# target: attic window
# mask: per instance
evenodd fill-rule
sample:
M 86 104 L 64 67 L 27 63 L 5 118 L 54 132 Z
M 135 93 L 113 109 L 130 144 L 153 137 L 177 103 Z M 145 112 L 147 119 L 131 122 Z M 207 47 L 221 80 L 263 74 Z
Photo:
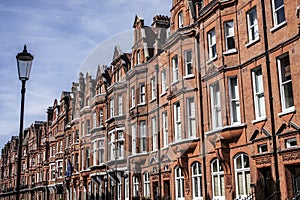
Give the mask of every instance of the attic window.
M 297 142 L 296 138 L 292 138 L 285 140 L 286 149 L 287 148 L 289 148 L 297 146 Z
M 258 153 L 263 153 L 268 151 L 268 148 L 266 143 L 258 145 Z

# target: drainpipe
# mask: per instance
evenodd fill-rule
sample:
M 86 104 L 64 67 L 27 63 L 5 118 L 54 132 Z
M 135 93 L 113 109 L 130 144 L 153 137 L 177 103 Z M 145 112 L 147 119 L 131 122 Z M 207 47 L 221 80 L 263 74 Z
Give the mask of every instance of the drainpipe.
M 202 163 L 204 171 L 202 169 L 203 173 L 204 189 L 204 198 L 207 199 L 208 197 L 207 189 L 206 170 L 206 159 L 205 150 L 206 148 L 205 141 L 204 122 L 203 117 L 204 119 L 203 112 L 203 100 L 202 83 L 201 79 L 202 75 L 201 73 L 200 54 L 200 33 L 199 33 L 195 36 L 196 48 L 196 53 L 198 68 L 197 67 L 198 72 L 199 82 L 199 96 L 200 114 L 200 123 L 201 141 L 201 154 L 203 157 L 203 163 Z
M 281 195 L 280 192 L 280 182 L 278 164 L 277 141 L 276 138 L 275 122 L 274 115 L 273 96 L 272 93 L 272 84 L 270 68 L 270 62 L 269 53 L 267 27 L 266 19 L 265 6 L 265 1 L 261 0 L 262 10 L 262 15 L 263 29 L 264 39 L 265 55 L 266 61 L 267 77 L 268 83 L 269 97 L 270 109 L 271 125 L 272 141 L 273 145 L 274 165 L 275 170 L 276 186 L 276 196 L 277 196 L 279 200 Z
M 105 198 L 108 199 L 108 123 L 106 122 L 106 180 L 104 184 L 105 188 Z M 106 92 L 105 96 L 106 112 L 106 120 L 108 119 L 108 113 L 109 115 L 108 110 L 108 87 L 106 77 L 104 81 L 105 92 Z
M 159 98 L 159 92 L 158 88 L 159 88 L 158 80 L 159 68 L 158 63 L 155 67 L 156 73 L 156 80 L 155 78 L 156 84 L 156 103 L 157 121 L 157 134 L 158 156 L 158 167 L 159 173 L 158 188 L 158 194 L 159 198 L 157 199 L 162 199 L 161 196 L 162 192 L 161 183 L 161 141 L 160 120 L 159 115 L 160 117 L 159 109 L 160 111 Z

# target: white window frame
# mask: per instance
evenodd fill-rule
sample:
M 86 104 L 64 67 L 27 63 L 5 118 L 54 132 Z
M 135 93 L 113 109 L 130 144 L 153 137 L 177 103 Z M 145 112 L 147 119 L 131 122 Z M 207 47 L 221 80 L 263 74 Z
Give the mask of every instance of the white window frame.
M 162 114 L 162 120 L 163 136 L 163 147 L 167 147 L 169 143 L 168 140 L 168 124 L 167 111 L 164 111 Z
M 183 13 L 181 10 L 178 14 L 178 28 L 182 28 L 184 23 L 183 20 Z
M 132 124 L 131 126 L 132 140 L 132 155 L 136 154 L 137 150 L 136 152 L 137 144 L 136 129 L 136 124 Z
M 90 148 L 86 148 L 85 151 L 86 149 L 86 159 L 85 160 L 86 164 L 86 168 L 89 168 L 91 163 L 90 162 Z
M 156 98 L 156 84 L 155 77 L 154 77 L 152 78 L 151 79 L 151 100 L 157 99 Z
M 112 131 L 108 134 L 110 135 L 110 140 L 109 144 L 110 148 L 110 160 L 114 160 L 115 158 L 115 133 L 116 132 Z
M 255 116 L 256 120 L 263 119 L 264 119 L 266 115 L 265 104 L 264 90 L 263 81 L 262 69 L 260 65 L 259 67 L 254 68 L 252 71 L 253 92 L 254 102 L 255 112 Z
M 161 76 L 161 90 L 162 88 L 161 94 L 165 94 L 167 90 L 166 74 L 166 69 L 164 69 L 163 71 L 162 69 Z
M 282 0 L 283 4 L 278 6 L 277 9 L 275 3 L 278 0 L 272 0 L 272 7 L 273 19 L 274 27 L 280 26 L 281 24 L 286 23 L 285 13 L 284 8 L 284 0 Z M 280 19 L 278 19 L 280 14 L 282 14 L 279 12 L 283 12 L 283 17 L 284 17 L 283 21 L 279 22 L 278 20 Z
M 131 89 L 131 108 L 134 108 L 135 106 L 135 89 L 133 86 Z
M 132 179 L 133 187 L 133 191 L 132 189 L 133 195 L 133 197 L 139 196 L 139 184 L 138 177 L 135 175 L 133 175 Z
M 256 7 L 255 7 L 251 9 L 247 12 L 247 20 L 248 36 L 248 43 L 251 43 L 257 41 L 259 38 L 258 24 L 257 15 Z
M 146 100 L 146 88 L 144 83 L 140 83 L 140 104 L 144 104 Z
M 97 153 L 97 149 L 98 151 L 97 145 L 97 141 L 93 141 L 95 142 L 92 142 L 92 145 L 93 149 L 92 147 L 93 161 L 92 166 L 96 166 L 97 164 L 97 155 L 96 157 Z
M 153 151 L 157 150 L 157 137 L 156 122 L 156 117 L 152 117 L 151 119 L 151 123 L 152 127 L 151 125 L 152 131 L 152 149 Z
M 118 114 L 119 116 L 123 115 L 123 99 L 122 95 L 118 95 Z
M 208 40 L 208 48 L 209 60 L 213 60 L 217 57 L 216 42 L 215 28 L 211 29 L 207 34 Z
M 58 178 L 63 177 L 63 160 L 58 160 L 56 161 L 57 165 L 57 176 Z
M 228 21 L 224 23 L 224 26 L 225 30 L 224 31 L 225 35 L 226 47 L 226 51 L 234 50 L 236 49 L 235 46 L 235 37 L 234 26 L 234 22 L 232 21 Z M 233 43 L 233 47 L 230 47 L 231 41 L 231 39 Z
M 124 196 L 125 194 L 125 200 L 129 200 L 129 179 L 127 176 L 124 181 L 125 183 L 124 188 L 125 192 Z
M 218 81 L 210 85 L 211 99 L 211 105 L 212 123 L 212 129 L 222 128 L 222 115 L 220 90 L 219 82 Z
M 282 111 L 283 112 L 288 112 L 293 111 L 295 110 L 294 101 L 294 97 L 292 81 L 292 76 L 289 80 L 283 81 L 282 74 L 283 74 L 282 69 L 282 67 L 285 67 L 282 64 L 282 60 L 287 58 L 288 60 L 288 65 L 285 66 L 288 67 L 291 69 L 290 64 L 289 54 L 285 54 L 277 58 L 278 71 L 279 75 L 279 80 L 281 97 Z M 287 105 L 287 102 L 285 97 L 288 92 L 285 89 L 286 84 L 291 86 L 287 88 L 293 90 L 291 91 L 293 100 L 292 105 Z M 291 72 L 292 71 L 288 72 L 291 73 Z M 290 75 L 291 77 L 291 74 Z
M 86 122 L 86 133 L 89 134 L 90 134 L 91 124 L 90 120 L 88 119 Z M 62 152 L 62 149 L 59 150 Z M 62 145 L 61 144 L 61 146 L 62 146 Z
M 211 163 L 211 167 L 212 183 L 213 196 L 213 200 L 225 200 L 225 188 L 224 171 L 221 165 L 219 160 L 218 159 L 214 159 Z M 213 166 L 216 161 L 217 170 L 215 172 Z M 215 181 L 214 177 L 216 177 L 217 181 L 218 181 L 216 185 L 217 185 L 218 188 L 215 188 Z M 215 191 L 219 192 L 217 193 L 219 194 L 215 194 Z
M 100 127 L 104 125 L 103 122 L 103 109 L 100 109 L 99 112 L 99 125 Z
M 193 75 L 193 59 L 192 50 L 187 50 L 184 52 L 185 60 L 185 74 L 186 76 L 190 76 Z
M 124 157 L 124 131 L 122 130 L 118 130 L 117 133 L 117 145 L 118 155 L 118 159 L 123 159 Z
M 286 148 L 290 148 L 295 147 L 298 145 L 297 142 L 297 140 L 295 136 L 294 138 L 290 138 L 285 140 L 285 144 Z M 292 143 L 293 143 L 296 142 L 296 145 L 292 145 Z
M 176 102 L 175 104 L 174 102 L 174 123 L 175 141 L 180 141 L 182 139 L 181 124 L 181 117 L 180 106 L 180 102 Z
M 147 134 L 146 121 L 140 121 L 140 150 L 141 154 L 143 152 L 147 152 Z
M 149 194 L 151 194 L 150 187 L 150 176 L 149 172 L 144 172 L 143 177 L 144 181 L 143 179 L 144 183 L 144 197 L 148 197 L 152 196 Z
M 96 143 L 97 141 L 98 150 L 97 148 L 98 152 L 97 152 L 98 154 L 98 163 L 100 164 L 104 163 L 104 140 L 97 140 Z M 95 154 L 94 156 L 96 156 Z
M 251 182 L 250 173 L 249 156 L 243 153 L 236 155 L 234 159 L 235 174 L 236 192 L 236 197 L 239 198 L 244 198 L 248 196 L 251 192 L 250 183 Z M 241 158 L 241 167 L 239 168 L 237 168 L 237 164 L 238 158 Z M 242 190 L 244 191 L 239 191 L 239 184 L 242 184 Z M 238 175 L 239 174 L 243 175 L 242 176 L 242 180 L 239 180 Z M 249 166 L 246 165 L 246 157 L 248 160 L 248 164 Z M 242 183 L 239 182 L 242 181 Z M 249 178 L 248 180 L 246 179 Z
M 94 111 L 93 114 L 93 128 L 97 127 L 97 122 L 96 118 L 97 114 L 96 116 L 96 111 Z
M 110 118 L 114 117 L 114 99 L 112 99 L 114 98 L 110 99 L 109 103 L 110 101 L 110 109 L 109 107 L 110 111 Z
M 201 164 L 199 162 L 195 162 L 192 166 L 192 182 L 193 196 L 193 200 L 201 200 L 203 199 L 202 192 L 202 175 Z M 197 194 L 196 192 L 197 189 Z
M 268 147 L 267 143 L 262 143 L 264 144 L 259 144 L 258 147 L 258 153 L 261 153 L 268 152 Z M 263 148 L 266 147 L 266 149 Z
M 51 163 L 53 164 L 50 164 L 50 174 L 51 180 L 54 180 L 56 176 L 55 173 L 55 167 L 56 169 L 55 163 Z
M 182 172 L 182 169 L 181 168 L 177 166 L 175 169 L 175 194 L 176 200 L 183 200 L 185 199 L 184 194 L 184 176 Z
M 176 83 L 179 79 L 178 64 L 178 57 L 177 55 L 173 57 L 172 58 L 172 67 L 173 75 L 172 73 L 173 83 Z
M 194 97 L 188 97 L 187 100 L 187 114 L 188 130 L 188 137 L 196 137 L 196 106 Z
M 140 51 L 137 51 L 137 65 L 141 64 L 141 55 Z
M 238 78 L 237 76 L 233 76 L 228 78 L 229 88 L 230 107 L 231 125 L 240 124 L 241 122 L 240 104 L 239 97 L 239 93 Z

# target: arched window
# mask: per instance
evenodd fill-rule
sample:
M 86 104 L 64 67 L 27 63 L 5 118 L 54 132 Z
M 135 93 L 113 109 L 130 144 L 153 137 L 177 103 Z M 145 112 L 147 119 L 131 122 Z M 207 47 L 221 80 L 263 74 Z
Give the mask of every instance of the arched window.
M 182 200 L 186 199 L 184 197 L 184 177 L 182 171 L 180 167 L 176 167 L 175 170 L 175 192 L 176 200 Z
M 150 197 L 150 177 L 149 172 L 145 172 L 143 175 L 144 187 L 144 196 Z
M 249 158 L 247 154 L 241 153 L 243 154 L 238 154 L 234 159 L 235 174 L 236 190 L 236 196 L 237 198 L 241 197 L 245 197 L 249 194 L 251 193 L 250 186 L 250 171 Z
M 199 162 L 195 162 L 192 166 L 192 178 L 193 196 L 193 200 L 202 200 L 202 175 L 201 164 Z
M 182 28 L 183 26 L 183 13 L 181 10 L 178 14 L 178 28 Z
M 214 159 L 211 163 L 212 178 L 213 200 L 225 200 L 225 193 L 224 176 L 224 171 L 221 165 L 219 160 L 218 159 Z
M 132 178 L 133 188 L 133 197 L 139 196 L 139 183 L 138 178 L 135 174 Z

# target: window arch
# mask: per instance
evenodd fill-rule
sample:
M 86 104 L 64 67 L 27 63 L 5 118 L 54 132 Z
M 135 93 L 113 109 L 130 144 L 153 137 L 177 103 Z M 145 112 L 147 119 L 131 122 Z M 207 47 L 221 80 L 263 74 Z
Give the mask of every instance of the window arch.
M 249 194 L 251 193 L 250 184 L 251 180 L 250 175 L 250 171 L 249 156 L 244 153 L 242 153 L 235 156 L 234 161 L 235 174 L 236 192 L 236 196 L 237 198 L 241 197 L 245 197 Z
M 201 164 L 199 162 L 195 162 L 192 166 L 192 182 L 193 196 L 193 200 L 202 200 L 202 173 Z
M 182 200 L 186 199 L 184 197 L 184 174 L 183 176 L 182 170 L 181 168 L 177 166 L 175 169 L 175 194 L 176 200 Z
M 222 166 L 219 160 L 218 159 L 214 159 L 211 163 L 212 179 L 213 198 L 213 200 L 225 200 L 225 193 L 224 176 L 224 171 Z
M 149 172 L 145 172 L 143 175 L 144 187 L 144 196 L 150 197 L 150 177 Z

